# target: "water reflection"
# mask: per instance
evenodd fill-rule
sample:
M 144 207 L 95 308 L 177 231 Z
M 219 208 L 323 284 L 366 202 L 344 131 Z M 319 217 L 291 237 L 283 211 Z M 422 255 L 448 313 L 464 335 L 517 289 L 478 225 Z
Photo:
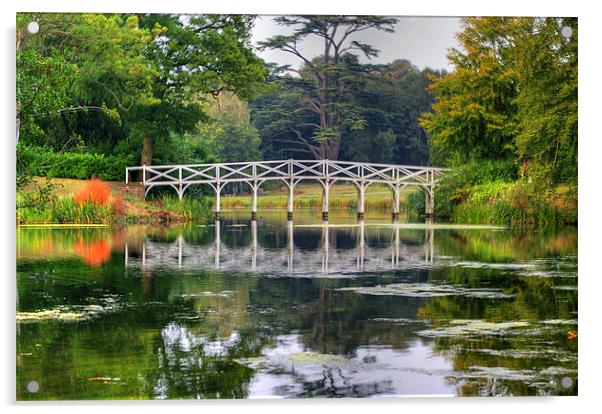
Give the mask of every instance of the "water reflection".
M 348 275 L 358 271 L 369 272 L 396 269 L 425 268 L 433 265 L 435 256 L 434 228 L 406 233 L 405 238 L 401 237 L 402 230 L 398 227 L 383 228 L 368 226 L 362 222 L 356 226 L 332 228 L 326 225 L 313 229 L 297 229 L 291 220 L 286 223 L 286 237 L 272 233 L 276 240 L 268 236 L 268 231 L 264 229 L 260 243 L 257 221 L 251 221 L 247 224 L 217 221 L 215 225 L 208 227 L 214 234 L 200 241 L 192 234 L 194 240 L 188 240 L 182 230 L 170 241 L 155 234 L 124 243 L 124 260 L 127 267 L 148 269 L 177 267 L 178 269 L 195 270 L 210 269 L 241 272 L 249 271 L 269 275 L 295 275 L 312 277 L 316 274 L 333 277 Z M 244 241 L 250 235 L 248 242 L 231 244 L 221 236 L 223 232 L 237 232 Z M 419 232 L 424 232 L 424 243 L 416 237 Z M 272 229 L 276 234 L 280 229 Z M 295 237 L 296 229 L 299 234 Z
M 172 228 L 133 227 L 111 230 L 19 230 L 17 256 L 18 317 L 17 352 L 17 399 L 174 398 L 219 398 L 410 395 L 575 395 L 577 391 L 577 340 L 569 333 L 577 329 L 577 235 L 575 229 L 532 233 L 501 231 L 407 229 L 374 223 L 336 227 L 303 227 L 291 222 L 265 219 L 256 223 L 232 217 L 216 226 L 191 226 Z M 24 386 L 33 378 L 40 383 L 40 392 L 32 396 Z M 567 389 L 560 385 L 564 376 L 574 381 Z

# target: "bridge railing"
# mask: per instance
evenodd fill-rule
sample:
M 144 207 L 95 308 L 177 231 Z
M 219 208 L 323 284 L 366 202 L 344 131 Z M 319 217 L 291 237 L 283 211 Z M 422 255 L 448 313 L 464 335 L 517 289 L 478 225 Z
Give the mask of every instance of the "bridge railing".
M 163 165 L 126 167 L 126 182 L 130 181 L 132 172 L 141 171 L 143 177 L 142 181 L 146 184 L 165 185 L 177 184 L 181 182 L 188 183 L 212 183 L 220 181 L 238 182 L 252 180 L 266 181 L 264 180 L 301 179 L 359 180 L 371 182 L 382 182 L 388 184 L 429 185 L 443 175 L 446 169 L 426 166 L 415 166 L 323 160 L 287 160 L 283 161 L 267 161 L 203 164 Z

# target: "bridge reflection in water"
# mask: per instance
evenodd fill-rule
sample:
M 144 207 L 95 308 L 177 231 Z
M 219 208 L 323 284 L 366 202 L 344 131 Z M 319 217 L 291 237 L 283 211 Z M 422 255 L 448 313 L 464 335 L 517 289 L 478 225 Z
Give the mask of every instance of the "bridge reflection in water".
M 307 277 L 318 276 L 335 277 L 361 272 L 374 272 L 395 269 L 427 268 L 434 266 L 434 228 L 424 229 L 424 238 L 414 239 L 401 238 L 400 227 L 395 225 L 377 225 L 360 222 L 356 225 L 339 227 L 325 225 L 320 228 L 296 227 L 290 219 L 286 225 L 286 243 L 280 246 L 263 246 L 258 240 L 258 223 L 254 219 L 247 225 L 222 223 L 218 219 L 214 227 L 214 236 L 212 241 L 200 245 L 187 242 L 183 235 L 179 234 L 173 242 L 157 241 L 147 236 L 134 248 L 138 254 L 131 254 L 127 240 L 124 247 L 126 267 L 150 270 L 158 268 L 188 270 L 213 270 L 243 272 L 258 272 L 265 275 L 290 275 Z M 222 240 L 223 231 L 241 231 L 250 233 L 250 243 L 242 246 L 232 246 Z M 311 248 L 305 248 L 295 242 L 295 231 L 305 234 L 318 232 L 320 238 L 317 244 Z M 346 234 L 347 238 L 355 239 L 353 245 L 337 246 L 337 232 Z M 369 242 L 372 231 L 376 241 Z M 423 230 L 413 230 L 414 234 Z

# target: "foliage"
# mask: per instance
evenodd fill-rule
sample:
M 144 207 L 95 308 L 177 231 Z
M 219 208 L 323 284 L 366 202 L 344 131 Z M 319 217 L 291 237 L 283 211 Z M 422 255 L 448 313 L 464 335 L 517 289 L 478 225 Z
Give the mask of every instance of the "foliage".
M 516 139 L 517 155 L 522 159 L 530 159 L 530 175 L 536 180 L 545 184 L 566 183 L 575 184 L 577 179 L 578 95 L 578 27 L 576 18 L 560 19 L 550 19 L 536 20 L 533 25 L 537 35 L 521 37 L 520 53 L 517 59 L 518 88 L 521 90 L 516 99 L 518 124 Z M 559 34 L 558 26 L 568 26 L 573 30 L 570 39 L 565 39 Z
M 237 15 L 197 15 L 193 16 L 157 15 L 22 13 L 17 15 L 17 116 L 23 142 L 29 145 L 46 146 L 61 153 L 72 147 L 92 153 L 135 155 L 143 154 L 145 164 L 151 164 L 154 153 L 178 144 L 171 139 L 184 136 L 186 132 L 194 131 L 198 122 L 207 120 L 203 105 L 206 95 L 229 91 L 247 100 L 267 88 L 263 81 L 267 73 L 261 60 L 254 55 L 250 42 L 250 32 L 254 17 Z M 28 35 L 24 26 L 32 19 L 39 22 L 41 29 L 38 35 Z M 179 162 L 189 162 L 181 157 Z
M 455 207 L 469 199 L 472 188 L 481 184 L 496 183 L 510 183 L 514 181 L 518 178 L 516 164 L 511 161 L 484 161 L 482 162 L 470 162 L 446 172 L 435 190 L 435 211 L 437 215 L 445 217 L 452 217 L 453 213 Z
M 69 224 L 73 223 L 82 224 L 109 224 L 113 219 L 113 215 L 109 205 L 101 205 L 93 203 L 85 203 L 81 204 L 76 202 L 72 196 L 57 198 L 46 204 L 34 207 L 25 207 L 17 210 L 17 222 L 24 224 Z
M 117 217 L 121 217 L 125 215 L 127 210 L 127 208 L 125 200 L 120 196 L 114 196 L 112 200 L 110 205 L 113 215 Z
M 543 191 L 538 183 L 525 177 L 518 178 L 517 166 L 509 161 L 484 161 L 482 162 L 472 162 L 453 169 L 444 176 L 435 190 L 435 209 L 437 216 L 449 218 L 458 223 L 473 223 L 500 224 L 521 227 L 527 227 L 577 223 L 577 190 L 575 186 L 559 186 Z M 424 210 L 424 195 L 418 192 L 408 196 L 408 207 L 413 214 L 421 215 Z
M 259 149 L 260 139 L 257 129 L 251 125 L 239 123 L 237 123 L 227 117 L 224 117 L 211 123 L 202 125 L 199 130 L 200 139 L 207 143 L 213 154 L 215 154 L 221 162 L 232 162 L 253 161 L 262 160 L 262 155 Z
M 509 59 L 504 48 L 499 46 L 498 38 L 507 32 L 510 19 L 502 18 L 464 18 L 464 30 L 456 35 L 463 50 L 452 49 L 447 59 L 455 66 L 455 70 L 446 76 L 434 80 L 432 88 L 437 100 L 433 107 L 433 112 L 425 114 L 422 124 L 430 135 L 431 160 L 434 164 L 451 165 L 455 166 L 472 160 L 495 159 L 505 159 L 512 155 L 515 106 L 513 102 L 516 95 L 514 72 L 509 65 Z
M 430 136 L 431 161 L 436 164 L 457 165 L 474 160 L 508 159 L 529 160 L 529 175 L 543 186 L 577 182 L 577 18 L 492 17 L 463 19 L 464 29 L 457 36 L 463 50 L 453 49 L 448 57 L 455 67 L 454 72 L 433 81 L 432 89 L 437 99 L 432 112 L 423 116 L 422 121 Z M 572 28 L 572 34 L 567 40 L 559 33 L 564 26 Z
M 433 98 L 428 89 L 432 79 L 441 76 L 440 72 L 427 69 L 421 71 L 405 59 L 398 59 L 386 65 L 371 65 L 367 68 L 368 72 L 362 82 L 356 82 L 352 91 L 353 101 L 365 123 L 364 129 L 358 130 L 343 130 L 345 138 L 342 142 L 341 153 L 345 159 L 360 161 L 387 162 L 408 165 L 428 165 L 429 157 L 426 134 L 417 121 L 422 113 L 430 112 Z
M 17 187 L 17 190 L 21 190 L 26 186 L 31 186 L 33 190 L 24 192 L 18 196 L 16 205 L 17 209 L 27 208 L 42 209 L 57 200 L 54 191 L 59 186 L 51 182 L 48 177 L 44 183 L 35 184 L 32 180 L 28 180 L 22 187 Z
M 481 186 L 477 186 L 472 189 L 468 201 L 459 205 L 454 212 L 454 220 L 458 222 L 477 223 L 494 223 L 505 224 L 517 227 L 550 226 L 577 222 L 576 207 L 576 193 L 573 189 L 561 196 L 558 192 L 543 193 L 532 183 L 519 181 L 511 184 L 497 183 L 486 184 L 487 190 Z M 495 187 L 497 187 L 495 191 L 490 191 Z
M 291 35 L 275 35 L 261 43 L 264 49 L 278 50 L 296 56 L 300 61 L 302 66 L 297 70 L 288 66 L 282 69 L 288 72 L 296 73 L 298 77 L 283 77 L 279 80 L 285 83 L 285 87 L 293 90 L 299 95 L 294 112 L 308 112 L 313 119 L 307 126 L 311 126 L 311 134 L 307 135 L 294 124 L 287 124 L 286 132 L 292 132 L 298 150 L 309 153 L 312 158 L 338 160 L 343 129 L 360 130 L 364 128 L 365 121 L 352 103 L 350 93 L 357 81 L 361 79 L 363 68 L 358 63 L 358 57 L 351 52 L 356 52 L 367 58 L 378 56 L 378 50 L 366 43 L 351 39 L 355 33 L 371 29 L 387 32 L 393 32 L 393 25 L 397 22 L 397 18 L 373 16 L 280 16 L 274 19 L 280 25 L 292 29 Z M 318 57 L 304 55 L 298 45 L 305 40 L 314 37 L 324 42 L 324 53 Z
M 17 16 L 17 95 L 18 119 L 22 122 L 23 138 L 27 144 L 52 146 L 57 151 L 72 146 L 91 145 L 106 149 L 110 147 L 123 119 L 123 108 L 130 108 L 132 103 L 147 100 L 150 82 L 156 71 L 144 58 L 144 50 L 151 46 L 154 33 L 150 30 L 141 30 L 136 16 L 94 14 L 24 13 Z M 27 35 L 24 25 L 33 20 L 38 21 L 42 30 L 36 35 Z
M 93 178 L 85 183 L 80 189 L 73 194 L 74 201 L 78 204 L 90 203 L 102 206 L 107 204 L 111 195 L 111 189 L 107 184 L 96 178 Z
M 96 177 L 105 180 L 123 181 L 126 167 L 132 165 L 134 160 L 122 157 L 101 154 L 68 152 L 62 153 L 57 153 L 48 148 L 28 146 L 21 143 L 17 146 L 17 175 L 29 175 L 62 178 L 73 178 L 86 179 Z
M 428 150 L 426 134 L 417 121 L 421 113 L 431 111 L 432 95 L 427 89 L 430 76 L 441 76 L 438 72 L 428 70 L 420 71 L 406 60 L 397 60 L 387 65 L 361 65 L 357 62 L 353 63 L 356 76 L 346 98 L 353 107 L 356 119 L 361 119 L 362 128 L 349 124 L 340 126 L 339 130 L 341 138 L 339 155 L 341 159 L 370 162 L 387 162 L 403 164 L 423 165 L 428 163 Z M 278 86 L 272 93 L 258 97 L 251 105 L 251 120 L 261 134 L 261 149 L 266 159 L 281 159 L 286 157 L 303 158 L 313 157 L 312 152 L 299 141 L 298 133 L 303 137 L 311 137 L 320 121 L 319 115 L 303 109 L 300 105 L 304 98 L 302 91 L 292 85 L 301 82 L 297 77 L 273 75 L 273 82 Z
M 559 186 L 543 191 L 538 183 L 525 177 L 519 179 L 516 165 L 509 161 L 484 161 L 482 162 L 472 162 L 453 169 L 444 176 L 435 190 L 435 211 L 438 217 L 450 218 L 459 223 L 498 224 L 520 227 L 527 227 L 577 223 L 577 190 L 575 186 Z M 424 196 L 421 191 L 408 195 L 407 207 L 411 214 L 421 216 L 424 211 Z
M 152 91 L 154 101 L 146 105 L 138 106 L 133 112 L 131 121 L 133 126 L 131 137 L 143 143 L 141 163 L 150 165 L 153 157 L 153 145 L 169 137 L 168 131 L 180 135 L 194 130 L 199 122 L 203 122 L 209 120 L 202 106 L 208 93 L 216 97 L 223 91 L 229 91 L 236 94 L 243 99 L 250 99 L 266 88 L 264 82 L 267 72 L 262 61 L 253 53 L 250 43 L 250 32 L 254 17 L 242 15 L 201 15 L 189 16 L 147 15 L 141 19 L 143 27 L 153 27 L 158 24 L 166 29 L 157 40 L 155 48 L 148 55 L 149 59 L 160 68 L 159 76 L 154 79 Z
M 151 199 L 152 202 L 157 203 L 163 208 L 178 215 L 187 221 L 203 221 L 213 213 L 213 199 L 209 197 L 201 197 L 201 198 L 185 195 L 181 200 L 172 196 L 162 195 Z

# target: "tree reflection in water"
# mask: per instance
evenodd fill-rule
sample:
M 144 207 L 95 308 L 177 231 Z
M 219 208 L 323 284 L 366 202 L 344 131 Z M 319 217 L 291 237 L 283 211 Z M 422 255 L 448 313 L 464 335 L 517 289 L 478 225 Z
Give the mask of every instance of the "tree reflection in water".
M 114 232 L 103 230 L 20 230 L 18 236 L 18 312 L 37 312 L 54 309 L 86 315 L 82 320 L 67 322 L 50 318 L 18 323 L 17 343 L 17 399 L 176 398 L 243 398 L 271 395 L 290 397 L 440 394 L 467 395 L 573 395 L 577 393 L 577 341 L 567 333 L 576 329 L 577 303 L 576 230 L 570 229 L 534 234 L 469 230 L 414 230 L 372 226 L 302 228 L 285 221 L 262 220 L 257 225 L 236 219 L 222 221 L 218 227 L 130 228 Z M 104 253 L 84 262 L 79 255 L 96 245 Z M 33 378 L 41 384 L 37 394 L 26 393 L 25 384 Z M 429 286 L 444 286 L 450 294 L 430 295 Z M 489 290 L 504 292 L 500 296 L 462 293 Z M 424 288 L 419 296 L 411 289 L 390 289 L 402 285 Z M 567 390 L 559 384 L 564 376 L 574 380 Z

